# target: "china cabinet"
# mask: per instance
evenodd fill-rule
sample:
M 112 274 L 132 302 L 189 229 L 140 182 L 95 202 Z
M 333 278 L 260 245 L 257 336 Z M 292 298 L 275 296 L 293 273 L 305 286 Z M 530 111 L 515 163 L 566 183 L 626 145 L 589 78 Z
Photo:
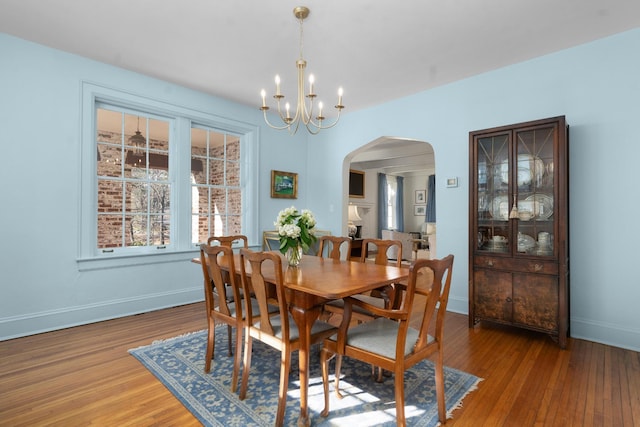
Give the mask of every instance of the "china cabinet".
M 469 137 L 470 150 L 469 289 L 469 327 L 481 321 L 489 321 L 516 326 L 549 334 L 561 347 L 565 349 L 568 330 L 569 284 L 568 129 L 564 116 L 470 132 Z

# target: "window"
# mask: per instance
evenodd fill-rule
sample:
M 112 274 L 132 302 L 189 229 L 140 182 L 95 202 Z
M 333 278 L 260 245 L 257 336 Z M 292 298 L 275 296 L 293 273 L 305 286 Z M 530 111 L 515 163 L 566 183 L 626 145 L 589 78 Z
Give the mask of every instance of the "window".
M 241 149 L 240 138 L 205 127 L 193 126 L 191 131 L 192 233 L 192 239 L 194 243 L 205 242 L 209 236 L 238 234 L 242 234 L 242 190 L 240 184 L 240 159 Z
M 397 181 L 395 176 L 387 175 L 387 228 L 393 230 L 397 228 L 396 210 L 397 192 Z
M 241 233 L 248 236 L 250 244 L 259 244 L 258 227 L 258 176 L 248 171 L 257 171 L 257 127 L 241 122 L 84 82 L 82 100 L 82 152 L 80 248 L 79 261 L 81 270 L 190 259 L 200 243 L 213 234 Z
M 169 167 L 170 120 L 146 117 L 99 103 L 96 110 L 97 174 L 97 248 L 106 253 L 113 252 L 115 248 L 121 248 L 143 246 L 158 246 L 164 248 L 171 242 L 171 187 Z

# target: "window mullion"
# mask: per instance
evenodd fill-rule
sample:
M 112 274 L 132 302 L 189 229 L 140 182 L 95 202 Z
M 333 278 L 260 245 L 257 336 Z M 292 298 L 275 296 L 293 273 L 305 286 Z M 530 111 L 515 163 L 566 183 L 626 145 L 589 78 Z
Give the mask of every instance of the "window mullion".
M 190 239 L 191 233 L 191 156 L 190 139 L 191 120 L 177 116 L 173 122 L 169 132 L 174 143 L 169 146 L 171 160 L 169 181 L 171 186 L 170 202 L 172 207 L 170 211 L 172 232 L 173 238 L 172 243 L 177 250 L 188 250 L 193 249 Z

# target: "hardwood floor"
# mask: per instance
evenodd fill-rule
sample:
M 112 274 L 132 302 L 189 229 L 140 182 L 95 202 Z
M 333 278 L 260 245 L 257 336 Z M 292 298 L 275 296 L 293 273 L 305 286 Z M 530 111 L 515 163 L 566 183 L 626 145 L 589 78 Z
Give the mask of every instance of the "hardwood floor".
M 206 327 L 203 302 L 39 335 L 0 342 L 0 426 L 59 425 L 63 426 L 92 425 L 180 426 L 199 425 L 198 421 L 134 358 L 127 353 L 128 349 Z M 445 364 L 474 374 L 484 379 L 476 390 L 464 399 L 462 408 L 455 410 L 447 426 L 640 426 L 640 353 L 570 338 L 567 350 L 560 350 L 547 336 L 505 327 L 481 325 L 469 330 L 466 316 L 448 312 L 446 323 Z

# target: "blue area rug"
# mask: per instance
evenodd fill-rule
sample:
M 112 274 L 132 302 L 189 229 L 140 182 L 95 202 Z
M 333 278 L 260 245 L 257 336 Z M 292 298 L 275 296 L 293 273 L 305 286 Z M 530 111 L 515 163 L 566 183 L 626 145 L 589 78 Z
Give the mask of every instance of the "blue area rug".
M 270 426 L 274 424 L 277 405 L 279 370 L 279 353 L 260 342 L 254 340 L 252 362 L 247 398 L 240 402 L 237 393 L 231 393 L 230 386 L 233 358 L 227 356 L 226 330 L 220 329 L 216 336 L 216 354 L 209 374 L 204 374 L 204 355 L 206 347 L 206 331 L 199 331 L 128 351 L 161 381 L 194 415 L 204 426 Z M 393 378 L 385 378 L 384 383 L 377 383 L 371 379 L 371 369 L 369 365 L 344 357 L 340 387 L 345 397 L 341 400 L 336 398 L 333 389 L 333 380 L 330 387 L 331 397 L 330 413 L 327 418 L 320 417 L 324 404 L 319 359 L 319 345 L 312 348 L 309 393 L 309 415 L 313 426 L 396 426 Z M 433 365 L 430 361 L 423 361 L 405 373 L 405 409 L 408 426 L 438 426 Z M 448 418 L 453 410 L 461 406 L 462 399 L 470 392 L 475 390 L 480 379 L 464 372 L 445 367 L 445 384 Z M 284 424 L 288 426 L 296 425 L 299 412 L 298 357 L 294 354 L 290 377 L 287 405 Z M 333 363 L 329 366 L 333 373 Z

